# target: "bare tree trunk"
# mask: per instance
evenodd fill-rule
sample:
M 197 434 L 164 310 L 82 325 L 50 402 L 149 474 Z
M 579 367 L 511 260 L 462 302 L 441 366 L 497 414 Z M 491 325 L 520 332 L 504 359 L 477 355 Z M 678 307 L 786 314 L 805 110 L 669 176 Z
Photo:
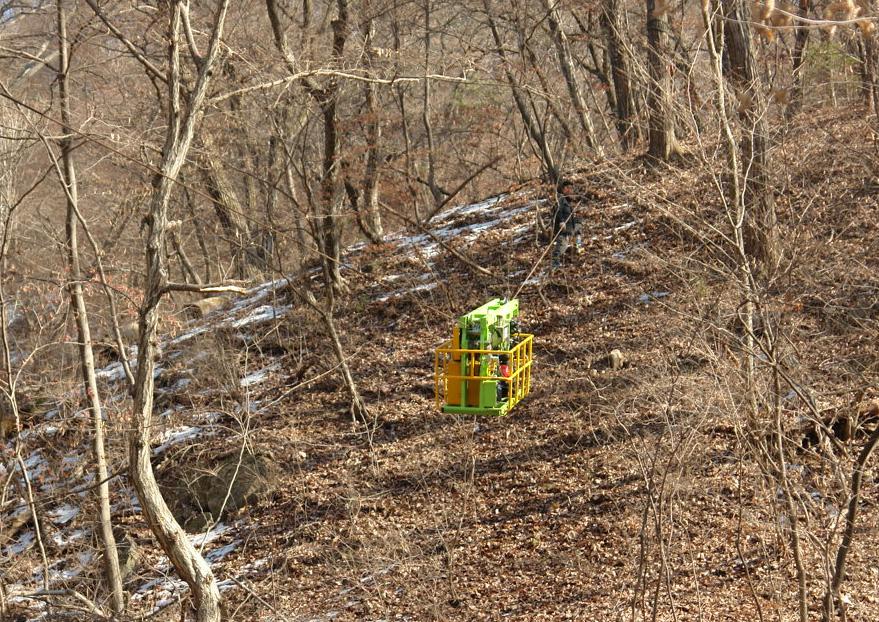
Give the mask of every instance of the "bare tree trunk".
M 87 310 L 83 294 L 77 230 L 78 190 L 73 154 L 69 85 L 69 49 L 64 1 L 58 1 L 57 6 L 59 57 L 58 84 L 64 137 L 60 141 L 63 174 L 59 171 L 61 182 L 65 189 L 67 210 L 66 219 L 66 238 L 68 254 L 69 280 L 68 287 L 77 327 L 82 378 L 85 392 L 92 414 L 94 434 L 93 447 L 98 483 L 97 489 L 99 516 L 99 531 L 103 548 L 106 579 L 111 593 L 111 605 L 113 613 L 120 616 L 125 606 L 119 561 L 112 526 L 112 514 L 110 505 L 108 475 L 104 438 L 103 412 L 95 374 L 95 366 Z
M 845 526 L 842 539 L 838 548 L 830 587 L 825 595 L 824 604 L 823 621 L 828 622 L 832 619 L 834 611 L 834 602 L 839 602 L 843 620 L 846 619 L 845 604 L 841 602 L 839 592 L 846 573 L 847 556 L 850 550 L 854 539 L 862 481 L 867 462 L 879 441 L 879 427 L 871 433 L 867 443 L 861 451 L 856 461 L 852 475 L 851 484 L 851 491 L 845 521 Z
M 181 9 L 179 2 L 172 2 L 169 32 L 169 102 L 168 127 L 159 171 L 155 176 L 146 221 L 148 229 L 146 252 L 146 279 L 143 304 L 140 313 L 140 335 L 137 370 L 134 389 L 134 425 L 129 438 L 130 475 L 148 523 L 160 544 L 181 577 L 189 586 L 196 606 L 198 622 L 220 622 L 220 593 L 211 568 L 195 548 L 168 508 L 156 481 L 151 462 L 151 441 L 154 388 L 153 377 L 160 303 L 167 287 L 167 268 L 164 262 L 163 250 L 167 233 L 167 213 L 173 186 L 185 161 L 197 126 L 202 116 L 209 81 L 219 50 L 219 44 L 230 0 L 223 0 L 217 11 L 208 50 L 200 65 L 196 83 L 188 99 L 187 114 L 181 111 L 180 41 Z
M 879 46 L 877 46 L 877 36 L 875 28 L 869 28 L 875 24 L 868 21 L 859 22 L 861 36 L 862 64 L 861 68 L 863 97 L 868 111 L 875 114 L 879 112 L 879 83 L 877 73 L 879 69 Z M 869 0 L 870 10 L 875 13 L 876 0 Z
M 315 225 L 314 230 L 326 282 L 338 291 L 345 287 L 341 272 L 341 226 L 337 194 L 339 159 L 339 144 L 337 116 L 338 79 L 334 76 L 329 78 L 325 86 L 321 86 L 314 79 L 307 77 L 302 80 L 305 89 L 318 105 L 323 116 L 324 140 L 322 174 L 320 185 L 319 205 L 315 205 Z M 298 73 L 298 66 L 288 46 L 287 39 L 276 0 L 266 0 L 266 6 L 276 46 L 281 54 L 289 73 L 294 75 Z M 348 34 L 348 9 L 347 0 L 336 0 L 338 15 L 331 23 L 333 35 L 332 50 L 332 63 L 340 66 Z
M 565 79 L 569 96 L 589 148 L 597 155 L 602 155 L 602 150 L 595 137 L 595 130 L 586 105 L 584 101 L 577 81 L 567 36 L 561 26 L 560 21 L 560 15 L 556 5 L 551 4 L 551 0 L 541 0 L 547 15 L 548 24 L 552 34 L 561 72 Z
M 247 280 L 256 276 L 251 256 L 251 233 L 245 210 L 219 158 L 215 147 L 207 132 L 202 132 L 202 139 L 206 153 L 204 159 L 208 193 L 212 198 L 218 220 L 229 239 L 229 243 L 234 252 L 236 271 L 236 278 Z
M 647 18 L 648 65 L 650 80 L 647 90 L 649 156 L 658 160 L 667 161 L 678 155 L 680 151 L 675 132 L 673 106 L 673 84 L 672 75 L 673 63 L 669 54 L 668 32 L 669 28 L 668 19 L 664 12 L 658 14 L 656 0 L 646 0 Z
M 617 129 L 622 147 L 625 152 L 631 149 L 636 139 L 634 124 L 635 106 L 630 75 L 630 65 L 628 55 L 623 37 L 623 25 L 620 4 L 619 0 L 605 0 L 601 15 L 601 20 L 605 33 L 607 44 L 607 54 L 610 62 L 613 87 Z
M 792 56 L 792 65 L 793 83 L 789 103 L 785 113 L 786 118 L 791 118 L 799 112 L 802 106 L 804 86 L 804 78 L 803 71 L 806 46 L 811 28 L 797 20 L 796 24 L 796 33 L 794 49 Z M 807 18 L 811 8 L 812 0 L 799 0 L 799 17 Z
M 203 231 L 203 229 L 198 220 L 195 203 L 191 194 L 189 191 L 186 180 L 182 173 L 180 179 L 185 202 L 190 216 L 192 219 L 192 224 L 198 244 L 202 254 L 202 258 L 205 272 L 205 279 L 208 283 L 212 281 L 212 270 L 211 266 L 212 262 Z
M 745 241 L 748 254 L 762 264 L 764 272 L 771 272 L 777 264 L 776 217 L 774 196 L 770 178 L 769 157 L 769 140 L 765 117 L 766 103 L 761 83 L 756 69 L 749 27 L 750 12 L 743 0 L 722 0 L 726 22 L 724 29 L 727 77 L 739 95 L 739 116 L 743 129 L 741 147 L 744 182 L 743 198 L 745 209 Z
M 359 223 L 363 232 L 372 243 L 380 243 L 384 235 L 378 199 L 379 166 L 381 159 L 381 149 L 382 139 L 381 116 L 378 103 L 378 86 L 373 82 L 365 82 L 364 89 L 367 119 L 366 126 L 367 153 L 362 186 L 362 199 L 356 207 Z M 375 29 L 371 12 L 373 7 L 369 0 L 364 0 L 362 7 L 361 28 L 365 46 L 364 56 L 368 71 L 372 73 L 374 60 L 373 41 Z

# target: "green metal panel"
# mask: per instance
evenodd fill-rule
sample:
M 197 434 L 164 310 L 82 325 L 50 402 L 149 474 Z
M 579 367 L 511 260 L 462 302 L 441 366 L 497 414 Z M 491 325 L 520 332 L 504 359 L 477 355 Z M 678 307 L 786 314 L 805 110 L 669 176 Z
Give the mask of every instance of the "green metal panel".
M 509 350 L 511 342 L 511 324 L 519 314 L 519 304 L 517 299 L 509 300 L 494 299 L 459 318 L 458 323 L 460 331 L 460 347 L 464 349 L 487 350 Z M 506 399 L 498 400 L 498 380 L 467 380 L 461 394 L 460 404 L 447 404 L 443 410 L 448 412 L 494 414 L 499 415 L 505 414 L 508 407 Z M 466 375 L 470 375 L 471 370 L 481 376 L 496 376 L 499 365 L 499 357 L 490 353 L 462 355 L 462 369 Z M 477 360 L 469 360 L 473 356 Z

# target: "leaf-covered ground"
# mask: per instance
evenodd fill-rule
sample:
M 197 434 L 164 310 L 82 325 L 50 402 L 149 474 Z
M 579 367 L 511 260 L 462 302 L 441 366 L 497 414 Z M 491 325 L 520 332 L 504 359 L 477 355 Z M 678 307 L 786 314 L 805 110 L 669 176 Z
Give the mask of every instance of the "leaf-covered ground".
M 245 448 L 274 465 L 265 491 L 194 539 L 203 545 L 225 590 L 229 620 L 694 620 L 795 619 L 797 582 L 785 493 L 753 451 L 761 433 L 771 438 L 771 411 L 750 420 L 744 386 L 735 268 L 721 244 L 727 222 L 708 160 L 693 154 L 675 168 L 650 168 L 635 157 L 573 175 L 587 199 L 580 206 L 587 251 L 552 273 L 537 222 L 549 222 L 545 190 L 529 185 L 478 205 L 451 209 L 430 225 L 433 237 L 416 231 L 393 234 L 383 246 L 353 246 L 345 255 L 347 290 L 334 310 L 349 362 L 370 411 L 370 423 L 353 426 L 329 340 L 318 317 L 290 291 L 311 277 L 268 283 L 164 340 L 155 447 L 158 475 L 167 483 L 184 463 L 209 470 Z M 802 449 L 810 415 L 801 398 L 807 394 L 826 416 L 852 412 L 857 401 L 876 397 L 879 250 L 875 229 L 878 187 L 866 146 L 867 122 L 830 114 L 802 121 L 775 149 L 785 269 L 760 299 L 798 393 L 786 384 L 780 394 L 786 469 L 797 514 L 811 615 L 816 617 L 842 526 L 852 461 L 864 440 Z M 503 419 L 437 413 L 434 402 L 433 349 L 447 338 L 456 317 L 494 297 L 519 296 L 525 328 L 536 335 L 532 394 Z M 53 582 L 102 599 L 94 587 L 98 571 L 90 509 L 87 438 L 73 429 L 77 414 L 58 411 L 30 427 L 28 467 L 38 475 Z M 158 552 L 121 477 L 114 480 L 118 522 L 144 552 L 127 581 L 134 610 L 180 620 L 179 596 L 186 593 Z M 868 467 L 844 592 L 851 620 L 879 618 L 879 549 L 874 545 L 877 520 L 875 467 Z M 6 606 L 11 611 L 33 605 L 39 567 L 32 524 L 24 524 L 2 547 Z M 120 367 L 110 364 L 102 373 L 108 388 L 116 467 L 123 467 L 124 392 Z M 612 370 L 604 359 L 613 348 L 622 351 L 627 365 Z M 761 395 L 773 395 L 771 374 L 760 369 Z M 12 469 L 11 442 L 3 452 L 4 476 Z M 3 512 L 7 526 L 20 508 Z

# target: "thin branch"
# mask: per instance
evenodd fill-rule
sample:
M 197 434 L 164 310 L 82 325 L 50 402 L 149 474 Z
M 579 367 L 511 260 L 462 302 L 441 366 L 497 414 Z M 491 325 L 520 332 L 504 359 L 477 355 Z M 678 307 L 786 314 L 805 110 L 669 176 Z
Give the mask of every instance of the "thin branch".
M 86 0 L 86 2 L 96 15 L 107 27 L 110 31 L 132 54 L 144 67 L 150 75 L 162 82 L 167 83 L 168 79 L 164 72 L 153 65 L 125 36 L 103 13 L 95 0 Z

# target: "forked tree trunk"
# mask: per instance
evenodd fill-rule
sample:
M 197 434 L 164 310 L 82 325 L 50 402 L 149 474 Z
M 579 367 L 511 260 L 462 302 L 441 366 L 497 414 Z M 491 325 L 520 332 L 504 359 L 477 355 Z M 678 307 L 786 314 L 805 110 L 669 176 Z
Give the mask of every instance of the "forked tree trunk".
M 777 264 L 776 214 L 769 162 L 769 140 L 766 122 L 766 101 L 761 82 L 757 72 L 749 26 L 750 14 L 749 8 L 743 0 L 722 0 L 726 24 L 724 30 L 726 61 L 724 67 L 728 79 L 738 94 L 740 122 L 742 126 L 741 150 L 741 164 L 744 181 L 743 198 L 745 209 L 744 233 L 747 253 L 760 263 L 764 272 L 771 272 Z
M 337 100 L 339 92 L 338 77 L 332 76 L 323 87 L 310 77 L 303 78 L 302 82 L 305 89 L 318 105 L 322 113 L 324 134 L 323 157 L 319 197 L 313 207 L 315 221 L 313 229 L 317 243 L 326 282 L 337 291 L 344 289 L 344 281 L 341 274 L 341 222 L 338 197 L 339 142 L 337 114 Z M 288 72 L 295 75 L 299 73 L 299 67 L 288 45 L 286 33 L 280 17 L 281 13 L 275 0 L 266 0 L 266 6 L 275 44 L 281 55 Z M 333 35 L 331 61 L 336 66 L 341 66 L 348 35 L 348 0 L 336 0 L 338 12 L 337 18 L 331 21 Z
M 201 137 L 205 148 L 204 160 L 207 190 L 212 200 L 218 221 L 222 226 L 234 255 L 236 278 L 246 280 L 257 277 L 259 273 L 253 261 L 252 235 L 246 214 L 250 211 L 244 208 L 233 185 L 226 172 L 212 139 L 205 131 Z
M 673 65 L 669 52 L 668 18 L 664 12 L 658 13 L 656 0 L 646 0 L 647 16 L 648 68 L 650 81 L 647 87 L 648 127 L 648 156 L 658 160 L 667 161 L 680 153 L 675 131 L 673 107 L 673 84 L 672 73 Z
M 97 488 L 99 519 L 99 533 L 103 547 L 105 575 L 111 594 L 111 607 L 114 614 L 120 615 L 125 607 L 121 575 L 116 544 L 112 527 L 112 515 L 109 497 L 108 473 L 104 439 L 103 412 L 95 374 L 95 366 L 87 310 L 83 294 L 81 270 L 78 243 L 78 189 L 73 154 L 69 85 L 69 49 L 66 20 L 65 3 L 59 0 L 57 7 L 59 58 L 58 83 L 64 137 L 60 141 L 61 155 L 63 170 L 58 171 L 66 196 L 66 237 L 68 256 L 69 280 L 68 287 L 78 334 L 78 343 L 83 384 L 92 415 L 94 437 L 93 448 L 98 484 Z
M 380 244 L 384 235 L 378 200 L 379 165 L 381 160 L 382 133 L 380 112 L 378 102 L 378 86 L 373 82 L 369 81 L 364 84 L 365 105 L 367 118 L 365 122 L 366 128 L 367 151 L 363 179 L 361 186 L 362 192 L 360 199 L 354 207 L 356 211 L 360 228 L 371 242 Z M 361 30 L 364 40 L 364 56 L 366 68 L 372 75 L 375 54 L 373 49 L 374 35 L 373 9 L 370 0 L 362 2 Z
M 183 112 L 181 104 L 180 48 L 181 10 L 179 2 L 172 2 L 169 32 L 169 105 L 168 124 L 160 167 L 155 177 L 147 215 L 146 276 L 144 299 L 140 312 L 140 334 L 137 371 L 134 388 L 133 426 L 129 438 L 130 476 L 148 524 L 178 573 L 190 588 L 196 609 L 198 622 L 219 622 L 221 618 L 219 589 L 211 568 L 193 545 L 167 506 L 156 481 L 151 462 L 151 441 L 154 389 L 153 378 L 160 304 L 168 283 L 164 252 L 167 229 L 167 214 L 172 190 L 189 151 L 195 130 L 201 119 L 210 77 L 215 64 L 229 0 L 223 0 L 217 11 L 208 50 L 201 64 L 195 85 L 188 99 L 187 113 Z

